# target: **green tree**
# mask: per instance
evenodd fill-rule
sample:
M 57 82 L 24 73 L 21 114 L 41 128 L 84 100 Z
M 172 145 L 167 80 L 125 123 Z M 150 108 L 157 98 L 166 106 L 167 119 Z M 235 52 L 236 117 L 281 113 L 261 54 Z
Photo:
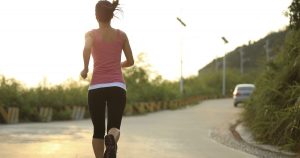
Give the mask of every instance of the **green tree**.
M 176 90 L 178 83 L 169 81 L 163 80 L 161 76 L 156 74 L 152 72 L 151 71 L 150 65 L 146 62 L 145 61 L 145 54 L 141 53 L 137 58 L 136 62 L 134 67 L 125 70 L 124 75 L 125 81 L 126 79 L 127 91 L 127 97 L 128 103 L 142 102 L 153 101 L 158 101 L 171 100 L 175 99 L 179 97 L 179 94 L 177 90 Z
M 298 30 L 300 27 L 300 0 L 293 0 L 292 4 L 289 7 L 290 24 L 290 26 L 294 29 Z

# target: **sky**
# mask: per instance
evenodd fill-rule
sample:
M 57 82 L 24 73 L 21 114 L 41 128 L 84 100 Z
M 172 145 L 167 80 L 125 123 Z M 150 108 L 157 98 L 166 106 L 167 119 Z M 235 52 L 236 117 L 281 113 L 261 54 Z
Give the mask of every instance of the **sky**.
M 178 80 L 180 76 L 180 58 L 182 53 L 183 67 L 183 75 L 186 77 L 197 74 L 199 70 L 215 58 L 219 57 L 241 45 L 247 44 L 249 40 L 256 41 L 272 32 L 282 30 L 290 21 L 284 14 L 292 0 L 217 0 L 213 1 L 203 0 L 168 0 L 160 1 L 138 0 L 120 0 L 121 12 L 116 12 L 117 18 L 113 19 L 112 26 L 126 32 L 130 42 L 135 59 L 141 52 L 146 55 L 145 61 L 151 65 L 152 71 L 169 80 Z M 83 67 L 82 52 L 84 44 L 84 34 L 88 31 L 98 27 L 94 14 L 94 7 L 98 0 L 4 0 L 0 0 L 0 75 L 14 78 L 29 86 L 35 86 L 46 78 L 49 83 L 57 84 L 71 78 L 79 80 L 79 74 Z M 188 25 L 184 28 L 175 18 L 179 17 Z M 225 45 L 221 39 L 224 35 L 230 42 Z M 92 69 L 92 62 L 89 67 Z

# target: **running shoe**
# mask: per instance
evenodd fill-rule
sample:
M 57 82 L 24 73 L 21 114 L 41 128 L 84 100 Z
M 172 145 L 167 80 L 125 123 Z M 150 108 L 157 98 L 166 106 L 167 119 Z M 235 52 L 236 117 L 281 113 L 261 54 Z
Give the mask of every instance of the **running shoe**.
M 105 143 L 106 149 L 104 153 L 104 158 L 116 158 L 117 146 L 116 142 L 115 141 L 114 136 L 110 134 L 106 135 L 104 139 L 105 139 Z

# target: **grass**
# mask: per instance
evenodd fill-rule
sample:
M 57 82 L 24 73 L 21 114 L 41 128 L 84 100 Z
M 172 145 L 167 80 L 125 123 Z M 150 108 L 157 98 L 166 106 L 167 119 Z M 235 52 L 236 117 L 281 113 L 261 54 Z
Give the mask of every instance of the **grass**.
M 268 67 L 256 83 L 256 90 L 251 99 L 246 105 L 243 115 L 243 119 L 248 127 L 249 126 L 256 139 L 261 142 L 281 147 L 283 149 L 298 152 L 300 148 L 300 70 L 300 31 L 289 31 L 284 47 L 278 55 L 276 59 L 268 64 Z

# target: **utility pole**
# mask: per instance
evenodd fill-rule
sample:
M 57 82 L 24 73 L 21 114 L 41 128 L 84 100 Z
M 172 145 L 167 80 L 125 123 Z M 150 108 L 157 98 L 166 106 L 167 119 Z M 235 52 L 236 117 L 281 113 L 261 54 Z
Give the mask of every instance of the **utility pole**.
M 226 94 L 226 51 L 223 58 L 223 76 L 222 89 L 222 93 L 224 97 Z M 222 37 L 222 39 L 224 42 L 225 45 L 226 43 L 227 45 L 228 41 L 225 37 Z
M 264 46 L 266 53 L 266 59 L 268 63 L 270 59 L 270 52 L 271 52 L 269 39 L 267 39 L 265 45 Z
M 242 76 L 244 73 L 244 50 L 242 46 L 239 50 L 240 54 L 240 69 Z
M 180 58 L 180 70 L 181 74 L 180 79 L 180 92 L 182 96 L 183 94 L 184 87 L 183 74 L 183 62 L 182 58 L 183 54 L 182 56 L 183 48 L 182 49 L 183 45 L 182 47 L 183 43 L 182 45 L 182 39 L 181 39 Z M 182 26 L 186 27 L 186 24 L 178 17 L 177 16 L 177 21 L 179 21 L 179 22 Z

